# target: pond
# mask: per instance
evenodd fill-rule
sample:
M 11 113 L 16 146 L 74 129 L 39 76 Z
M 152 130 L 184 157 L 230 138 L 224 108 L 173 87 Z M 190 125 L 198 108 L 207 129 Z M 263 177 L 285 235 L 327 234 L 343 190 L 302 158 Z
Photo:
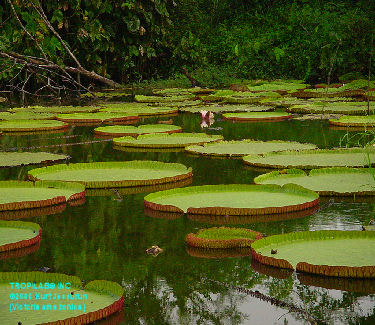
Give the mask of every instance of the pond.
M 187 234 L 212 225 L 234 224 L 238 227 L 246 227 L 268 235 L 298 231 L 332 229 L 339 230 L 359 230 L 373 218 L 374 206 L 372 199 L 350 199 L 334 198 L 333 204 L 310 216 L 296 214 L 278 218 L 207 218 L 169 217 L 163 214 L 145 214 L 143 200 L 146 193 L 132 193 L 108 191 L 89 191 L 85 201 L 73 206 L 67 205 L 41 211 L 33 215 L 22 215 L 15 213 L 2 213 L 0 219 L 20 219 L 38 223 L 43 228 L 43 237 L 39 249 L 33 253 L 15 258 L 0 259 L 0 271 L 33 271 L 45 266 L 55 272 L 78 276 L 86 281 L 98 279 L 112 280 L 122 285 L 125 291 L 124 312 L 105 320 L 100 324 L 309 324 L 309 315 L 322 324 L 375 324 L 375 280 L 353 280 L 303 275 L 260 265 L 239 251 L 211 256 L 203 251 L 187 248 L 184 239 Z M 177 162 L 193 168 L 194 175 L 192 185 L 241 183 L 250 184 L 262 171 L 244 165 L 240 159 L 223 159 L 189 155 L 182 152 L 128 152 L 114 149 L 111 141 L 94 137 L 93 126 L 72 126 L 64 133 L 32 135 L 3 135 L 0 139 L 2 150 L 18 150 L 22 148 L 34 151 L 45 151 L 70 155 L 70 162 L 121 161 L 138 160 L 156 160 L 164 162 Z M 316 144 L 320 148 L 338 147 L 347 132 L 330 128 L 327 120 L 289 120 L 278 122 L 259 122 L 237 123 L 221 120 L 219 114 L 214 124 L 203 132 L 223 135 L 225 140 L 255 139 L 260 140 L 289 140 Z M 173 124 L 181 126 L 184 132 L 202 132 L 200 116 L 196 114 L 181 113 L 172 117 L 141 118 L 138 124 L 151 123 L 160 120 L 173 119 Z M 0 180 L 24 179 L 32 165 L 0 170 Z M 164 250 L 156 257 L 146 254 L 145 250 L 156 244 Z

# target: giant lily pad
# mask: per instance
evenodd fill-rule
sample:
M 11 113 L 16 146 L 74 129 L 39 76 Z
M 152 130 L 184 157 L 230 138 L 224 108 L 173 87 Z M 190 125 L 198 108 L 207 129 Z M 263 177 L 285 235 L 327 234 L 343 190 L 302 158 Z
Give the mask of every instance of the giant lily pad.
M 51 113 L 37 113 L 25 111 L 22 111 L 13 113 L 9 112 L 0 112 L 0 120 L 45 120 L 54 119 L 56 115 L 57 114 Z
M 299 169 L 292 169 L 272 172 L 258 176 L 253 180 L 257 184 L 275 184 L 282 185 L 290 183 L 299 185 L 317 192 L 321 195 L 335 195 L 340 196 L 363 195 L 375 195 L 375 181 L 368 168 L 357 168 L 336 167 L 334 168 L 330 168 L 312 169 L 309 174 Z
M 270 236 L 259 240 L 252 244 L 252 257 L 262 263 L 282 268 L 295 269 L 298 271 L 329 276 L 369 278 L 375 278 L 375 261 L 374 257 L 375 245 L 375 233 L 370 232 L 352 231 L 341 231 L 324 230 L 320 231 L 309 231 Z
M 329 103 L 325 102 L 317 102 L 310 104 L 294 105 L 286 109 L 288 112 L 299 113 L 307 113 L 328 114 L 326 113 L 335 114 L 358 115 L 367 115 L 367 103 L 363 102 L 333 102 Z M 370 105 L 370 111 L 373 112 L 374 105 Z
M 239 121 L 278 121 L 282 120 L 289 119 L 293 116 L 292 115 L 287 113 L 281 112 L 245 112 L 243 113 L 229 113 L 223 114 L 223 118 L 228 120 Z
M 148 195 L 144 198 L 145 206 L 151 209 L 162 211 L 175 212 L 186 212 L 192 214 L 233 215 L 259 215 L 288 212 L 307 209 L 318 204 L 318 195 L 314 192 L 292 184 L 286 185 L 282 187 L 275 185 L 262 186 L 239 184 L 231 185 L 216 185 L 194 186 L 157 192 Z
M 330 119 L 329 122 L 330 125 L 340 126 L 351 127 L 363 127 L 361 126 L 368 127 L 374 127 L 375 125 L 375 115 L 371 115 L 367 116 L 342 116 L 338 119 Z
M 181 132 L 181 127 L 173 125 L 153 124 L 147 125 L 141 125 L 137 127 L 133 126 L 119 126 L 119 125 L 100 127 L 94 129 L 94 133 L 98 135 L 111 136 L 137 136 L 142 134 L 161 133 L 177 133 Z
M 130 115 L 147 116 L 169 115 L 178 113 L 178 108 L 149 106 L 144 104 L 136 103 L 120 103 L 116 104 L 109 104 L 105 105 L 105 108 L 101 109 L 101 112 L 118 113 L 125 113 Z
M 116 122 L 131 121 L 137 121 L 139 116 L 125 113 L 117 113 L 99 112 L 96 113 L 83 113 L 61 114 L 57 116 L 58 120 L 69 123 L 89 123 Z
M 245 155 L 254 154 L 261 154 L 275 151 L 292 150 L 313 149 L 317 147 L 312 144 L 305 144 L 297 142 L 280 141 L 278 140 L 262 142 L 264 141 L 248 140 L 247 138 L 246 140 L 236 141 L 222 141 L 215 143 L 208 143 L 203 145 L 198 145 L 190 146 L 185 149 L 188 153 L 210 156 L 223 156 L 240 157 Z
M 17 112 L 42 113 L 56 113 L 60 114 L 67 113 L 90 113 L 99 111 L 100 107 L 98 106 L 31 106 L 26 108 L 22 107 L 16 108 L 12 108 L 7 111 L 12 112 Z
M 192 177 L 192 170 L 181 164 L 175 163 L 166 163 L 155 161 L 127 161 L 125 162 L 108 162 L 80 163 L 65 165 L 63 164 L 39 168 L 29 171 L 29 178 L 40 180 L 55 180 L 67 182 L 79 182 L 83 184 L 88 188 L 126 187 L 152 185 L 178 181 Z
M 141 135 L 136 139 L 129 137 L 114 138 L 113 141 L 115 146 L 125 147 L 148 148 L 182 148 L 190 145 L 197 144 L 201 144 L 209 142 L 214 142 L 219 141 L 223 139 L 223 137 L 219 135 L 210 135 L 203 133 L 176 133 L 172 134 L 151 134 Z
M 66 155 L 60 154 L 56 154 L 44 152 L 0 152 L 0 167 L 10 167 L 41 163 L 41 164 L 54 162 L 65 161 L 69 159 L 70 157 Z
M 85 193 L 85 189 L 81 184 L 73 183 L 72 184 L 60 182 L 53 182 L 49 181 L 43 182 L 8 181 L 7 181 L 0 181 L 0 211 L 11 210 L 17 210 L 31 208 L 38 208 L 46 206 L 61 204 L 67 201 L 78 199 L 84 197 Z
M 14 121 L 4 121 L 0 122 L 0 131 L 5 132 L 28 132 L 33 131 L 31 132 L 46 131 L 53 131 L 66 129 L 69 125 L 64 123 L 60 121 L 50 120 L 16 120 Z
M 219 249 L 223 248 L 250 247 L 252 242 L 255 240 L 262 238 L 261 234 L 252 230 L 244 228 L 213 227 L 212 228 L 200 229 L 196 234 L 190 233 L 186 236 L 186 243 L 191 246 L 195 247 Z
M 7 273 L 0 273 L 0 324 L 7 324 L 88 324 L 106 317 L 119 311 L 123 308 L 123 302 L 124 300 L 122 287 L 118 283 L 102 280 L 97 280 L 87 283 L 84 287 L 81 281 L 78 277 L 55 273 L 33 272 L 11 272 Z M 12 300 L 10 293 L 26 295 L 28 299 L 20 301 Z M 28 288 L 22 289 L 15 289 L 15 283 L 19 284 L 23 284 Z M 25 310 L 26 305 L 35 307 L 33 310 Z M 22 308 L 9 309 L 14 306 L 18 303 Z M 52 284 L 55 284 L 52 290 Z
M 179 110 L 185 112 L 196 113 L 200 113 L 200 111 L 204 110 L 209 111 L 214 113 L 231 112 L 261 112 L 266 111 L 273 110 L 273 108 L 269 106 L 265 106 L 255 105 L 243 104 L 245 105 L 209 105 L 201 106 L 203 105 L 188 107 L 180 107 Z
M 36 244 L 40 241 L 41 237 L 41 229 L 39 225 L 34 223 L 17 221 L 0 221 L 0 252 L 4 252 L 24 248 Z
M 309 169 L 325 167 L 364 167 L 375 163 L 375 150 L 359 148 L 343 148 L 341 149 L 319 149 L 311 150 L 289 151 L 254 155 L 250 155 L 243 157 L 244 162 L 249 165 L 264 168 L 294 168 Z
M 192 100 L 195 96 L 196 95 L 192 95 L 172 96 L 165 96 L 167 97 L 159 96 L 149 96 L 139 95 L 135 95 L 135 100 L 136 102 L 145 103 L 156 103 L 175 102 L 181 102 L 187 100 Z

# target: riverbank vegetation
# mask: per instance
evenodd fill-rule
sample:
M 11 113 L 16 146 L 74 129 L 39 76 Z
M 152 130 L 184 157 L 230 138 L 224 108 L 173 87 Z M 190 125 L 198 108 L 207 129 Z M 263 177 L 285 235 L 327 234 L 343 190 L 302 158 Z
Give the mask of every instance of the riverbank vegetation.
M 206 86 L 220 88 L 245 79 L 274 79 L 279 78 L 300 79 L 310 83 L 345 81 L 349 79 L 367 78 L 371 65 L 374 28 L 375 5 L 373 1 L 358 0 L 348 1 L 306 1 L 302 0 L 286 1 L 281 0 L 255 1 L 184 1 L 180 0 L 134 1 L 95 0 L 91 1 L 30 1 L 6 0 L 0 6 L 0 87 L 9 90 L 27 90 L 40 95 L 47 91 L 58 93 L 67 89 L 86 89 L 91 85 L 105 85 L 115 87 L 126 84 L 139 82 L 155 84 L 155 80 L 170 79 L 157 85 L 186 87 L 191 83 L 184 75 L 184 67 L 190 76 Z

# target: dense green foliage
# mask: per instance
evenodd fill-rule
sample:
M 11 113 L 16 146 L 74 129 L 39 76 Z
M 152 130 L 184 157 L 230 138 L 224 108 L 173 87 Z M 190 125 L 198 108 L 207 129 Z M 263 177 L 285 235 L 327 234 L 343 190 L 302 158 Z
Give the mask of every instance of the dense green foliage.
M 358 75 L 367 76 L 373 43 L 375 5 L 373 1 L 365 0 L 308 1 L 304 0 L 231 1 L 133 0 L 118 1 L 112 0 L 69 0 L 56 2 L 49 0 L 42 5 L 47 17 L 85 68 L 123 83 L 130 81 L 175 77 L 181 83 L 181 66 L 187 66 L 193 76 L 207 85 L 217 86 L 230 84 L 237 79 L 293 77 L 313 82 L 326 81 L 331 69 L 333 82 L 341 75 L 354 72 Z M 58 39 L 45 24 L 31 4 L 37 0 L 22 2 L 18 0 L 8 0 L 0 3 L 0 52 L 12 51 L 42 58 L 41 47 L 49 58 L 63 66 L 75 64 Z M 37 42 L 40 48 L 20 26 L 13 14 L 9 3 L 13 4 L 21 22 Z M 16 66 L 0 74 L 0 81 L 8 80 L 18 71 Z M 7 60 L 0 57 L 1 64 Z

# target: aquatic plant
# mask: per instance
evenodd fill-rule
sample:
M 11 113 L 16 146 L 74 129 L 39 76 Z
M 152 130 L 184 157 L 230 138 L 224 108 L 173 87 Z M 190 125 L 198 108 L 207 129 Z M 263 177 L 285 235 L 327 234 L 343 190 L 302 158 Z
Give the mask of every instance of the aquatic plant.
M 321 195 L 330 196 L 342 196 L 375 195 L 375 181 L 368 168 L 358 168 L 336 167 L 329 168 L 313 169 L 309 173 L 305 173 L 303 170 L 297 169 L 290 169 L 278 171 L 275 171 L 258 176 L 253 179 L 256 184 L 276 184 L 281 185 L 293 183 L 317 192 Z
M 284 186 L 272 185 L 261 186 L 240 184 L 233 184 L 229 185 L 216 185 L 194 186 L 163 191 L 149 194 L 144 199 L 145 207 L 160 211 L 189 213 L 190 214 L 217 215 L 263 215 L 277 213 L 283 213 L 307 209 L 318 204 L 319 196 L 314 192 L 293 184 L 288 184 Z
M 45 164 L 66 161 L 71 158 L 70 156 L 45 152 L 0 152 L 0 167 L 11 167 L 28 165 L 33 164 Z
M 155 161 L 126 161 L 122 162 L 106 162 L 78 163 L 66 165 L 62 164 L 34 169 L 30 171 L 28 175 L 31 180 L 50 180 L 68 182 L 78 182 L 85 185 L 88 188 L 104 188 L 127 187 L 153 185 L 178 181 L 192 177 L 192 169 L 177 163 L 166 163 Z
M 262 154 L 277 151 L 292 150 L 313 149 L 317 148 L 314 144 L 302 143 L 290 141 L 282 141 L 278 140 L 268 141 L 261 141 L 245 139 L 246 140 L 232 141 L 222 141 L 214 143 L 208 143 L 201 145 L 196 145 L 185 147 L 186 152 L 193 154 L 216 157 L 239 157 L 250 154 Z
M 69 308 L 68 304 L 64 304 L 64 308 L 57 308 L 52 311 L 43 309 L 38 299 L 38 295 L 35 295 L 35 289 L 24 289 L 23 293 L 27 294 L 27 304 L 32 305 L 40 305 L 38 310 L 33 310 L 31 314 L 19 309 L 9 312 L 3 312 L 0 316 L 0 321 L 2 324 L 19 322 L 25 324 L 29 323 L 46 324 L 88 324 L 107 317 L 119 311 L 123 308 L 124 297 L 122 287 L 118 284 L 114 282 L 102 280 L 95 280 L 88 283 L 84 286 L 78 277 L 55 273 L 35 272 L 4 272 L 0 274 L 0 288 L 3 290 L 9 290 L 10 283 L 34 283 L 35 286 L 43 285 L 43 294 L 47 294 L 74 297 L 70 299 L 84 299 L 85 304 L 79 304 L 81 308 L 73 309 Z M 55 289 L 45 289 L 44 284 L 49 284 L 54 283 Z M 5 297 L 4 294 L 1 298 L 3 303 L 8 302 L 9 296 Z M 64 298 L 56 299 L 56 302 L 67 302 Z M 69 282 L 69 288 L 64 286 Z
M 178 133 L 182 131 L 181 127 L 173 125 L 155 124 L 147 124 L 145 125 L 139 125 L 138 127 L 132 126 L 123 126 L 119 125 L 100 127 L 94 129 L 94 133 L 98 135 L 111 136 L 138 136 L 143 134 L 164 133 Z
M 203 144 L 209 142 L 214 142 L 222 140 L 224 138 L 220 135 L 210 135 L 203 133 L 176 133 L 172 134 L 150 134 L 140 135 L 136 140 L 132 137 L 128 137 L 114 138 L 113 142 L 115 146 L 124 147 L 145 148 L 149 149 L 162 148 L 183 148 L 190 145 L 197 144 Z
M 252 242 L 255 240 L 262 238 L 261 234 L 252 230 L 244 228 L 213 227 L 211 228 L 197 230 L 199 231 L 196 234 L 190 233 L 187 235 L 185 240 L 188 245 L 195 247 L 216 249 L 225 248 L 246 247 L 250 247 Z
M 375 162 L 375 149 L 353 148 L 337 148 L 335 149 L 322 149 L 291 151 L 286 151 L 271 153 L 244 156 L 243 161 L 249 165 L 264 168 L 276 168 L 280 169 L 287 168 L 291 168 L 310 169 L 324 167 L 365 167 Z
M 223 114 L 223 118 L 227 120 L 240 121 L 279 121 L 292 118 L 292 115 L 288 113 L 280 112 L 245 112 L 243 113 L 227 113 Z
M 95 113 L 83 113 L 61 114 L 57 115 L 57 119 L 64 122 L 69 123 L 91 123 L 114 122 L 133 121 L 137 121 L 139 116 L 135 114 L 119 113 L 97 112 Z
M 17 221 L 4 221 L 0 220 L 0 252 L 5 252 L 18 249 L 24 248 L 38 243 L 41 239 L 42 230 L 38 224 L 29 222 Z
M 253 258 L 262 263 L 282 268 L 295 269 L 299 272 L 303 272 L 328 276 L 348 277 L 359 278 L 375 278 L 375 266 L 373 256 L 373 250 L 375 247 L 375 232 L 350 231 L 322 230 L 320 231 L 313 231 L 297 232 L 266 237 L 257 241 L 252 244 L 252 254 Z
M 26 182 L 27 181 L 0 181 L 0 211 L 25 209 L 34 208 L 38 208 L 52 205 L 56 205 L 78 199 L 83 198 L 85 194 L 85 189 L 83 185 L 75 183 L 68 183 L 52 181 Z
M 29 132 L 48 131 L 65 130 L 69 125 L 60 121 L 50 120 L 12 120 L 10 121 L 0 121 L 0 132 Z

